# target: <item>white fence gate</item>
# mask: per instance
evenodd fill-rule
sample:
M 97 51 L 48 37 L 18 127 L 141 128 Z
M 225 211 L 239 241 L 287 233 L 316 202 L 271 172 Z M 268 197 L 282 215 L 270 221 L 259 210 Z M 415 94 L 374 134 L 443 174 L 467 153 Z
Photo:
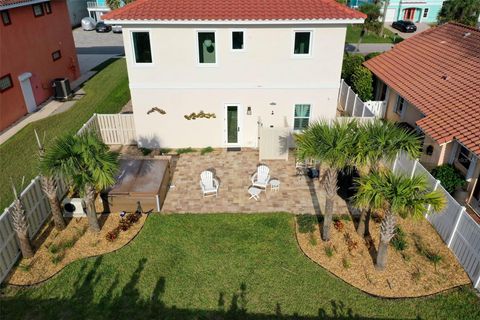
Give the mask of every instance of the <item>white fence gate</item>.
M 80 135 L 87 131 L 92 130 L 99 133 L 104 143 L 109 144 L 136 144 L 135 128 L 132 114 L 94 114 L 82 127 L 76 134 Z M 36 176 L 31 182 L 21 193 L 20 198 L 25 209 L 29 227 L 29 236 L 33 239 L 49 217 L 51 211 L 48 200 L 41 188 L 40 176 Z M 13 202 L 3 213 L 0 217 L 0 284 L 5 278 L 20 256 L 20 249 L 16 235 L 11 222 L 10 213 L 13 207 Z M 60 179 L 58 182 L 58 195 L 59 199 L 63 198 L 67 191 L 68 187 L 64 181 Z
M 291 130 L 288 128 L 268 128 L 261 127 L 259 130 L 259 160 L 288 160 L 289 148 L 291 137 Z
M 440 184 L 417 160 L 410 159 L 406 154 L 400 153 L 394 162 L 390 166 L 394 173 L 402 173 L 409 176 L 420 175 L 426 176 L 433 190 L 440 190 L 444 195 L 447 201 L 446 205 L 442 212 L 427 214 L 426 218 L 431 223 L 447 245 L 453 252 L 469 276 L 475 288 L 480 290 L 480 225 L 475 222 L 466 211 Z

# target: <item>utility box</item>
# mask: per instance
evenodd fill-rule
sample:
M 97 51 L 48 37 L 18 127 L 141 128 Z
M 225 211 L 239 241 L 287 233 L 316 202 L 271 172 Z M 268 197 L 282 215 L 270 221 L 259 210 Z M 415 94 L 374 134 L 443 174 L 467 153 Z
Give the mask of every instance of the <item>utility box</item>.
M 54 99 L 56 100 L 65 101 L 69 99 L 72 95 L 72 89 L 71 91 L 69 80 L 66 78 L 55 78 L 52 85 L 54 89 Z

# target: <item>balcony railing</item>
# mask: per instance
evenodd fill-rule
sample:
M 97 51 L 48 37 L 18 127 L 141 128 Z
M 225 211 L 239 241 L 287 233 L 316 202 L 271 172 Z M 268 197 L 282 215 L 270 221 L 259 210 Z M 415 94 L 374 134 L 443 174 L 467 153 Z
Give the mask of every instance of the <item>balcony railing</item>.
M 110 9 L 106 3 L 106 2 L 88 1 L 87 4 L 87 8 L 92 9 L 101 9 L 108 10 Z

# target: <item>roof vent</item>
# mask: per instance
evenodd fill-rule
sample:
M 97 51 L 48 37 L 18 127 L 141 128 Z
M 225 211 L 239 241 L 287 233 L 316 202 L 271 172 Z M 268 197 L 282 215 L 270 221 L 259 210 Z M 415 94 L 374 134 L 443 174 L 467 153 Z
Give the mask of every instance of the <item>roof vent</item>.
M 465 38 L 471 35 L 471 33 L 469 32 L 465 32 L 467 33 L 464 33 L 463 37 Z
M 447 75 L 443 75 L 442 78 L 444 80 L 448 80 L 449 78 L 449 76 Z

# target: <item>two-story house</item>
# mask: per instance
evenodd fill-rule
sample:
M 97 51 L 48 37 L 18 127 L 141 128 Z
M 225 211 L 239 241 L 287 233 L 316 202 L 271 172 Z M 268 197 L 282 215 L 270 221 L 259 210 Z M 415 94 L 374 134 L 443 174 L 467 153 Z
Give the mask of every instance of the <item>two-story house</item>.
M 449 23 L 426 31 L 396 45 L 393 49 L 363 63 L 377 78 L 376 100 L 384 100 L 387 104 L 385 118 L 395 121 L 404 122 L 422 132 L 425 136 L 423 154 L 420 160 L 428 169 L 447 163 L 452 164 L 462 172 L 466 179 L 468 196 L 466 202 L 480 214 L 480 58 L 480 30 L 455 23 Z
M 52 81 L 56 78 L 68 78 L 71 82 L 79 77 L 79 68 L 77 58 L 66 1 L 62 0 L 45 1 L 41 0 L 1 0 L 0 5 L 0 125 L 0 130 L 3 130 L 23 116 L 28 112 L 35 112 L 40 104 L 46 100 L 53 94 Z
M 313 118 L 335 118 L 346 29 L 347 24 L 363 22 L 365 15 L 331 0 L 243 0 L 174 0 L 141 0 L 104 15 L 106 23 L 122 25 L 135 124 L 140 146 L 148 147 L 257 147 L 259 122 L 268 127 L 287 127 L 293 131 L 303 129 Z
M 386 11 L 381 10 L 385 13 L 385 22 L 392 22 L 400 20 L 409 20 L 415 22 L 420 22 L 433 23 L 437 21 L 438 14 L 442 7 L 444 0 L 426 0 L 422 1 L 414 0 L 391 0 L 382 2 L 387 5 Z M 354 8 L 359 8 L 362 4 L 378 2 L 371 0 L 349 0 L 348 5 Z

